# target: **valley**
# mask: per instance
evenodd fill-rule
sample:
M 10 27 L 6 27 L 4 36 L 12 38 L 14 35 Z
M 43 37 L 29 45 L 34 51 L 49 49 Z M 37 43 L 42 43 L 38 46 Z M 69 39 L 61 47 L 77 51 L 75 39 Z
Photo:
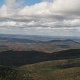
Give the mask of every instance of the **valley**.
M 0 52 L 3 51 L 11 50 L 18 51 L 32 51 L 32 50 L 36 51 L 45 52 L 49 53 L 56 52 L 64 50 L 73 49 L 80 49 L 80 45 L 79 41 L 80 39 L 78 38 L 73 39 L 75 38 L 68 38 L 64 37 L 60 38 L 56 37 L 48 37 L 34 36 L 30 36 L 16 35 L 17 36 L 13 35 L 0 35 Z

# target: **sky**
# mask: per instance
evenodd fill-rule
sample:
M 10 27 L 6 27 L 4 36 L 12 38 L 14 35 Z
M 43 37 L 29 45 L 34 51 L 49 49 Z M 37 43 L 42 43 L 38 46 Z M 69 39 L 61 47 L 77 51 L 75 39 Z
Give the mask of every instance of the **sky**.
M 1 0 L 0 3 L 0 34 L 19 34 L 34 35 L 38 35 L 55 36 L 76 36 L 80 37 L 80 0 Z

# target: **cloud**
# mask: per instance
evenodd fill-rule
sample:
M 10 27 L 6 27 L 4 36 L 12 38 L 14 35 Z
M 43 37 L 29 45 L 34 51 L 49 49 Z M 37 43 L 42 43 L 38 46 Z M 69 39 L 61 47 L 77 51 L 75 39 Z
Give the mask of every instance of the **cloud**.
M 44 1 L 40 3 L 34 4 L 36 5 L 28 6 L 24 7 L 20 12 L 20 15 L 26 15 L 30 16 L 28 15 L 33 16 L 35 15 L 38 16 L 36 15 L 44 17 L 43 16 L 49 17 L 47 16 L 53 16 L 53 17 L 57 15 L 58 16 L 65 16 L 66 14 L 67 18 L 69 15 L 69 18 L 72 14 L 72 17 L 78 16 L 79 18 L 80 14 L 80 10 L 79 12 L 80 5 L 79 7 L 80 3 L 80 0 L 55 0 L 51 2 Z
M 50 29 L 55 30 L 55 29 L 60 30 L 66 30 L 66 29 L 70 31 L 71 29 L 76 31 L 77 34 L 77 29 L 79 33 L 80 31 L 80 9 L 79 11 L 80 7 L 80 0 L 50 0 L 52 1 L 45 0 L 39 3 L 33 4 L 35 5 L 27 6 L 27 5 L 23 7 L 19 7 L 22 5 L 20 5 L 21 3 L 15 1 L 17 0 L 5 0 L 5 5 L 4 3 L 0 9 L 0 25 L 1 29 L 3 27 L 7 27 L 7 29 L 11 27 L 23 28 L 24 31 L 26 29 L 31 30 L 35 29 L 37 30 L 39 29 L 40 31 L 40 29 L 44 31 L 45 30 L 52 30 Z
M 19 4 L 15 2 L 17 1 L 13 0 L 5 0 L 5 4 L 3 4 L 3 5 L 0 9 L 0 17 L 11 17 L 16 16 L 18 11 L 19 11 Z

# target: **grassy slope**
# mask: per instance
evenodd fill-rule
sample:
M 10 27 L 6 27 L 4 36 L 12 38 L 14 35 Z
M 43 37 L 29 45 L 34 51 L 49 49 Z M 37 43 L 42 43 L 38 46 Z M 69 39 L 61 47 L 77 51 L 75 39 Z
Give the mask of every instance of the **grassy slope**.
M 0 80 L 80 80 L 80 58 L 76 58 L 76 59 L 59 60 L 47 61 L 33 64 L 21 66 L 22 67 L 13 68 L 0 66 Z
M 74 59 L 62 60 L 58 60 L 43 62 L 34 64 L 22 66 L 18 68 L 20 71 L 21 69 L 21 71 L 26 79 L 26 76 L 30 77 L 32 80 L 80 80 L 80 58 L 76 58 L 78 59 Z
M 67 51 L 61 51 L 61 52 L 56 53 L 57 55 L 56 55 L 59 60 L 52 60 L 50 59 L 51 61 L 45 61 L 43 60 L 43 62 L 34 63 L 34 64 L 24 64 L 17 67 L 5 67 L 5 66 L 0 66 L 0 80 L 80 80 L 80 56 L 79 53 L 80 53 L 80 50 L 77 50 L 77 51 L 76 50 L 67 50 Z M 37 59 L 40 58 L 41 60 L 42 56 L 41 56 L 43 53 L 42 54 L 40 53 L 41 55 L 39 55 L 39 53 L 37 53 L 38 54 L 38 56 L 34 57 L 35 55 L 32 55 L 32 58 L 30 58 L 31 57 L 31 54 L 34 54 L 32 53 L 30 54 L 29 52 L 30 57 L 28 55 L 24 55 L 23 56 L 21 55 L 20 58 L 19 57 L 17 57 L 17 55 L 16 56 L 15 55 L 12 55 L 12 53 L 15 53 L 12 51 L 12 53 L 11 53 L 11 51 L 10 52 L 8 51 L 9 55 L 7 53 L 4 52 L 4 54 L 2 53 L 3 55 L 6 54 L 5 56 L 7 57 L 7 59 L 3 57 L 1 58 L 4 59 L 3 62 L 7 61 L 9 64 L 10 60 L 12 60 L 11 62 L 14 61 L 14 62 L 18 60 L 12 60 L 12 58 L 15 58 L 18 59 L 19 58 L 19 60 L 18 61 L 21 60 L 20 62 L 22 61 L 24 63 L 24 58 L 26 59 L 28 58 L 28 59 L 30 59 L 31 63 L 34 59 Z M 9 56 L 11 59 L 7 61 L 8 57 Z M 18 56 L 20 55 L 20 53 L 19 52 L 16 52 L 18 54 Z M 78 57 L 74 57 L 74 60 L 72 56 L 77 56 L 78 55 Z M 69 57 L 67 60 L 66 58 L 64 59 L 64 57 Z M 24 56 L 27 56 L 27 57 L 24 57 Z M 48 57 L 50 56 L 48 55 Z M 17 64 L 19 64 L 19 62 Z M 66 53 L 64 54 L 64 53 Z M 52 57 L 52 55 L 51 56 Z M 21 58 L 21 57 L 23 57 Z M 70 57 L 72 57 L 70 58 Z M 63 59 L 61 60 L 61 59 Z M 35 51 L 34 51 L 35 52 Z M 22 53 L 21 54 L 22 54 Z M 28 54 L 28 53 L 27 54 Z M 76 54 L 75 54 L 76 53 Z M 10 54 L 11 54 L 11 55 Z M 71 58 L 72 58 L 72 59 Z M 9 66 L 10 66 L 10 65 Z

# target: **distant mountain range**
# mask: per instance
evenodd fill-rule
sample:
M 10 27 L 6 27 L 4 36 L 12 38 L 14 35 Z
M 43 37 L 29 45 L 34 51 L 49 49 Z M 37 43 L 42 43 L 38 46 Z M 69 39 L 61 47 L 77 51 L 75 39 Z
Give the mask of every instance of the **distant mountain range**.
M 74 36 L 47 36 L 35 35 L 24 35 L 12 34 L 0 34 L 0 38 L 6 38 L 10 39 L 8 38 L 21 39 L 27 39 L 35 41 L 45 41 L 58 40 L 64 40 L 68 39 L 73 40 L 80 40 L 80 37 Z
M 26 39 L 22 38 L 18 38 L 6 37 L 0 37 L 0 41 L 10 42 L 14 42 L 27 43 L 46 43 L 59 42 L 63 42 L 72 41 L 74 40 L 69 39 L 59 40 L 55 40 L 43 41 L 39 41 L 35 39 L 35 40 Z M 76 40 L 75 40 L 73 41 L 76 42 L 80 42 Z

